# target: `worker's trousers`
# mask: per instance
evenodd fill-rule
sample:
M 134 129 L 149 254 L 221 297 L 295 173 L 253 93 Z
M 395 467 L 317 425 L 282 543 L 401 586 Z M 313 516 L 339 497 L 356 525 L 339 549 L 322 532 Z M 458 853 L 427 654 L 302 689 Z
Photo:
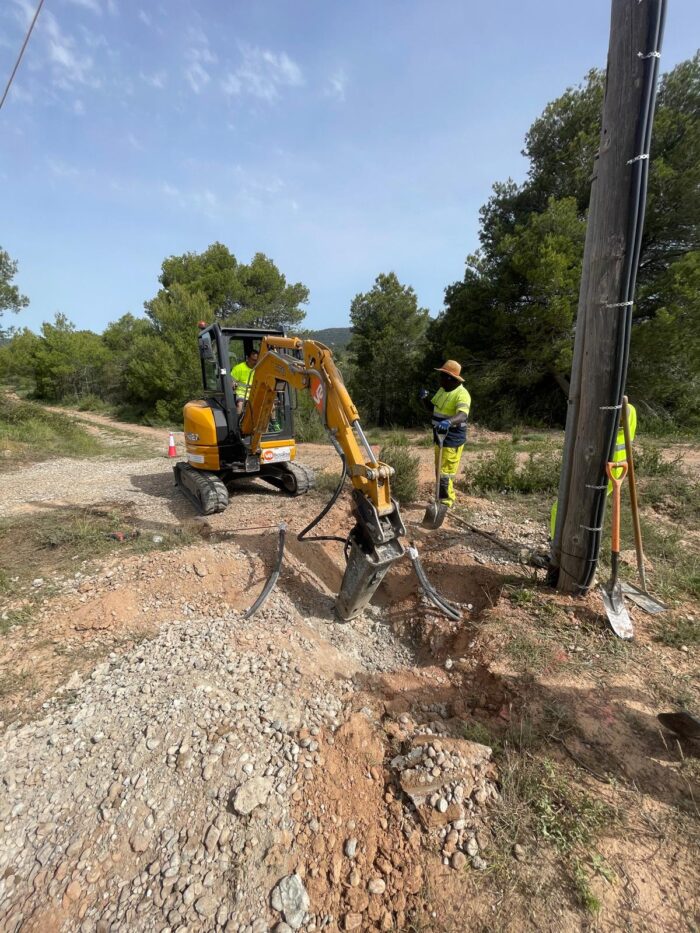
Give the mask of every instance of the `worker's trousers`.
M 460 463 L 464 447 L 464 444 L 456 448 L 443 447 L 441 461 L 439 465 L 440 475 L 440 502 L 452 507 L 456 500 L 453 481 L 456 476 Z M 438 466 L 438 459 L 440 455 L 440 448 L 436 444 L 435 449 L 435 458 L 436 470 Z

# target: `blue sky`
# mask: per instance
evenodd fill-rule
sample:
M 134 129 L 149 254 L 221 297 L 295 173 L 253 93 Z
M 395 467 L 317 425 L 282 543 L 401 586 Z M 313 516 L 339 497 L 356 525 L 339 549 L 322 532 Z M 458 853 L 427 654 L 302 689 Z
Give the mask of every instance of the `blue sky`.
M 311 327 L 343 326 L 354 294 L 369 289 L 378 273 L 392 271 L 415 288 L 421 304 L 438 314 L 446 285 L 462 277 L 465 256 L 477 247 L 478 213 L 494 181 L 523 177 L 527 165 L 520 153 L 525 131 L 547 102 L 606 60 L 611 1 L 515 0 L 352 0 L 47 0 L 0 120 L 1 245 L 21 264 L 17 282 L 31 300 L 30 309 L 8 322 L 35 327 L 61 310 L 80 326 L 98 330 L 127 311 L 141 314 L 143 302 L 155 294 L 162 258 L 222 241 L 244 262 L 259 250 L 272 257 L 290 281 L 301 281 L 312 290 L 306 323 Z M 671 0 L 662 59 L 662 71 L 693 54 L 700 34 L 700 2 Z M 0 0 L 0 78 L 4 85 L 37 0 Z

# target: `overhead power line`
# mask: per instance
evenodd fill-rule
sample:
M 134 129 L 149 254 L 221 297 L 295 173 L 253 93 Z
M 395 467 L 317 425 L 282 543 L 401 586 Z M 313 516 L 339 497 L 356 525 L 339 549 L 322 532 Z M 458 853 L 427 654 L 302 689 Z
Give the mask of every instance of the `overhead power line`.
M 27 45 L 44 2 L 44 0 L 40 0 L 37 8 L 26 34 L 21 48 L 13 69 L 6 86 L 0 104 L 0 111 L 4 104 L 18 69 Z

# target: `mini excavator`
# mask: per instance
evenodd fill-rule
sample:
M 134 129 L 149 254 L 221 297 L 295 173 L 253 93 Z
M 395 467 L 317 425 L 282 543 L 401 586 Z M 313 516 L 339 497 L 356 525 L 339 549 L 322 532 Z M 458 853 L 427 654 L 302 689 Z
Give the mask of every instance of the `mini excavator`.
M 344 543 L 347 563 L 335 610 L 343 621 L 356 617 L 369 602 L 390 566 L 405 553 L 400 539 L 406 534 L 397 502 L 391 497 L 390 479 L 394 468 L 377 460 L 363 432 L 357 410 L 350 397 L 329 348 L 314 340 L 286 337 L 282 332 L 229 329 L 214 324 L 201 328 L 199 344 L 205 399 L 188 402 L 183 409 L 187 462 L 175 465 L 175 483 L 205 515 L 224 510 L 228 503 L 228 489 L 239 477 L 258 477 L 296 496 L 308 491 L 313 483 L 313 473 L 295 462 L 296 451 L 292 427 L 292 392 L 308 391 L 342 463 L 342 475 L 338 487 L 324 509 L 299 535 L 300 539 L 329 511 L 341 492 L 347 475 L 352 483 L 352 511 L 355 523 Z M 242 339 L 246 353 L 259 341 L 259 356 L 243 415 L 238 416 L 230 368 L 229 343 Z

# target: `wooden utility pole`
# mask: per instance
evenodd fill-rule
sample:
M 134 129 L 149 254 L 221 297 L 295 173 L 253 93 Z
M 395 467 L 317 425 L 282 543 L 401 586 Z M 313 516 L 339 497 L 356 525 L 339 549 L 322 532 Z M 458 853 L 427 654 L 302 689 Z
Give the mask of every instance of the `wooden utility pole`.
M 550 579 L 562 591 L 582 595 L 591 584 L 599 552 L 605 504 L 606 468 L 617 427 L 624 386 L 633 290 L 639 246 L 631 219 L 638 214 L 641 194 L 642 222 L 651 124 L 648 116 L 650 85 L 653 80 L 651 104 L 653 108 L 665 0 L 613 0 L 600 147 L 594 166 L 580 289 L 564 449 Z

